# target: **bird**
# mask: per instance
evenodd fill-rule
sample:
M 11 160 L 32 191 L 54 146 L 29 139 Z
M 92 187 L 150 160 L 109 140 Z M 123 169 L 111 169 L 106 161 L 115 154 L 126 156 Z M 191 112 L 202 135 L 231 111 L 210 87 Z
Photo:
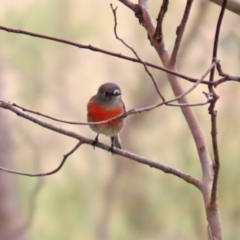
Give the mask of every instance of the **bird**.
M 87 122 L 98 122 L 110 119 L 126 112 L 125 105 L 121 98 L 121 90 L 119 86 L 115 83 L 111 82 L 108 82 L 101 85 L 98 89 L 97 94 L 91 97 L 87 105 Z M 97 133 L 96 137 L 92 144 L 94 148 L 98 142 L 98 137 L 100 133 L 111 138 L 111 146 L 109 150 L 112 154 L 114 154 L 113 150 L 114 146 L 121 149 L 121 142 L 119 137 L 119 133 L 121 132 L 124 127 L 125 123 L 125 118 L 118 118 L 120 119 L 113 120 L 106 123 L 92 125 L 88 125 L 93 131 Z

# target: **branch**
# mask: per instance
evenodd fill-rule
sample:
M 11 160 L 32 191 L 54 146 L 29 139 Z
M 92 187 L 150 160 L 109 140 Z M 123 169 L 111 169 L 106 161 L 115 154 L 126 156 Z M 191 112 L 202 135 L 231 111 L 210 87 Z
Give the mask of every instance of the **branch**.
M 217 198 L 217 192 L 218 178 L 220 166 L 220 160 L 218 147 L 217 130 L 217 112 L 215 109 L 216 103 L 219 97 L 215 92 L 213 86 L 209 86 L 209 91 L 212 95 L 213 96 L 213 100 L 210 105 L 209 108 L 209 113 L 211 116 L 211 129 L 212 141 L 214 157 L 214 163 L 215 161 L 214 168 L 214 177 L 213 181 L 211 197 L 210 206 L 215 206 Z M 223 3 L 218 20 L 215 34 L 214 43 L 213 49 L 212 62 L 217 58 L 218 44 L 220 32 L 220 30 L 226 6 L 227 0 L 224 0 Z M 215 69 L 214 67 L 211 71 L 209 81 L 212 82 L 214 81 L 214 73 Z
M 186 6 L 185 9 L 183 16 L 183 17 L 180 24 L 177 28 L 176 35 L 177 33 L 177 36 L 175 42 L 173 51 L 171 56 L 170 63 L 173 67 L 175 65 L 177 58 L 178 51 L 180 47 L 181 42 L 185 28 L 185 27 L 187 23 L 191 8 L 193 1 L 194 0 L 187 0 Z
M 228 0 L 227 2 L 226 9 L 228 9 L 228 10 L 233 12 L 239 15 L 240 15 L 240 4 L 239 0 Z M 223 4 L 223 1 L 225 0 L 208 0 L 220 6 L 224 5 Z
M 123 55 L 123 54 L 116 53 L 102 49 L 90 45 L 86 45 L 78 43 L 77 43 L 62 39 L 49 36 L 26 31 L 17 29 L 13 29 L 1 26 L 0 25 L 0 30 L 2 30 L 13 33 L 17 34 L 21 34 L 48 40 L 58 42 L 69 45 L 84 49 L 90 50 L 96 52 L 98 52 L 115 57 L 126 60 L 141 64 L 143 63 L 138 60 L 138 59 Z M 197 79 L 189 77 L 183 74 L 178 73 L 166 68 L 158 66 L 148 62 L 144 62 L 147 66 L 175 75 L 181 78 L 191 82 L 195 82 L 198 80 Z M 207 84 L 208 86 L 209 82 L 207 81 L 202 81 L 203 84 Z
M 190 107 L 181 107 L 182 112 L 186 120 L 191 132 L 194 139 L 200 160 L 202 168 L 203 175 L 202 179 L 206 180 L 211 178 L 213 170 L 212 169 L 212 162 L 208 151 L 203 133 L 197 120 L 195 115 Z M 146 30 L 150 39 L 151 43 L 157 52 L 164 66 L 169 68 L 174 71 L 177 71 L 175 66 L 169 65 L 170 56 L 166 46 L 163 39 L 160 43 L 153 38 L 156 28 L 155 22 L 152 18 L 150 14 L 149 9 L 145 8 L 140 5 L 138 5 L 134 12 L 143 26 Z M 171 74 L 167 74 L 168 79 L 173 91 L 175 96 L 181 95 L 184 91 L 177 77 Z M 189 104 L 185 96 L 177 101 L 181 104 L 189 105 Z M 124 0 L 119 1 L 124 2 Z
M 224 82 L 231 81 L 233 81 L 240 82 L 240 76 L 235 76 L 224 73 L 221 66 L 220 62 L 217 62 L 216 67 L 219 75 L 223 77 L 223 78 L 217 81 L 214 81 L 214 87 L 216 87 L 220 84 Z
M 157 22 L 156 30 L 153 36 L 153 38 L 155 38 L 157 42 L 161 42 L 163 38 L 163 34 L 162 27 L 164 17 L 168 9 L 169 0 L 163 0 L 163 2 L 161 6 L 161 8 L 158 15 Z
M 148 69 L 146 65 L 140 58 L 135 50 L 130 46 L 122 39 L 118 36 L 117 31 L 117 14 L 116 16 L 117 7 L 115 8 L 114 9 L 112 4 L 110 4 L 114 17 L 114 32 L 116 39 L 120 41 L 129 49 L 133 52 L 136 57 L 143 65 L 145 70 L 151 79 L 158 94 L 164 103 L 165 100 L 159 89 L 155 80 L 153 76 L 149 70 Z
M 63 159 L 60 164 L 57 168 L 51 171 L 44 173 L 39 173 L 35 174 L 22 172 L 12 170 L 1 167 L 0 166 L 0 170 L 6 172 L 18 175 L 32 177 L 40 177 L 52 175 L 56 173 L 61 170 L 61 169 L 69 156 L 73 154 L 82 144 L 82 143 L 80 140 L 78 143 L 71 151 L 64 155 Z M 36 121 L 35 123 L 37 123 Z
M 5 102 L 0 102 L 0 107 L 9 110 L 13 112 L 19 116 L 24 118 L 28 120 L 45 128 L 69 137 L 74 138 L 80 141 L 69 153 L 65 155 L 59 167 L 47 173 L 41 174 L 32 174 L 19 172 L 3 168 L 0 168 L 0 170 L 16 174 L 32 177 L 46 176 L 58 172 L 66 161 L 67 157 L 71 155 L 80 145 L 84 144 L 93 145 L 94 140 L 89 139 L 82 136 L 76 133 L 55 126 L 51 124 L 38 119 L 24 113 L 12 106 L 12 105 Z M 122 156 L 135 161 L 149 166 L 160 170 L 166 173 L 171 174 L 178 177 L 195 186 L 200 189 L 200 182 L 196 179 L 185 173 L 177 169 L 150 159 L 146 158 L 124 150 L 114 147 L 113 152 L 118 155 Z M 109 150 L 109 146 L 105 144 L 98 142 L 95 146 L 105 150 Z
M 175 101 L 184 97 L 194 90 L 201 82 L 209 73 L 214 68 L 216 64 L 216 62 L 213 62 L 209 68 L 199 80 L 190 88 L 185 92 L 181 94 L 181 95 L 174 99 Z M 213 98 L 207 98 L 209 101 Z M 168 102 L 166 105 L 170 105 Z M 182 105 L 180 104 L 180 106 L 184 106 Z M 186 105 L 189 106 L 189 105 L 190 104 Z
M 179 52 L 178 57 L 181 60 L 179 61 L 178 62 L 178 66 L 181 70 L 181 66 L 184 66 L 185 62 L 184 63 L 185 56 L 187 56 L 190 51 L 191 53 L 192 49 L 191 47 L 192 45 L 198 37 L 199 31 L 201 27 L 202 26 L 207 12 L 208 12 L 209 2 L 204 0 L 205 1 L 198 1 L 197 0 L 195 9 L 197 9 L 197 11 L 194 15 L 194 19 L 191 20 L 191 24 L 189 29 L 187 35 L 185 35 L 183 40 L 181 44 L 181 49 L 183 50 Z
M 212 99 L 211 95 L 204 93 L 207 99 L 207 101 L 203 103 L 190 104 L 186 103 L 176 104 L 172 104 L 172 102 L 177 101 L 184 97 L 188 94 L 192 92 L 202 81 L 208 74 L 215 65 L 216 63 L 214 62 L 198 81 L 191 87 L 180 95 L 173 99 L 155 104 L 147 107 L 135 109 L 132 109 L 126 112 L 115 117 L 111 118 L 107 120 L 96 122 L 79 122 L 67 121 L 55 118 L 48 115 L 25 108 L 14 103 L 7 103 L 3 101 L 0 101 L 0 103 L 2 106 L 0 105 L 0 107 L 9 109 L 9 105 L 13 107 L 17 108 L 23 111 L 23 112 L 27 112 L 33 114 L 55 121 L 74 125 L 96 125 L 110 122 L 110 121 L 122 118 L 125 118 L 130 115 L 134 114 L 138 114 L 143 112 L 150 111 L 163 105 L 179 107 L 196 106 L 200 106 L 208 104 Z

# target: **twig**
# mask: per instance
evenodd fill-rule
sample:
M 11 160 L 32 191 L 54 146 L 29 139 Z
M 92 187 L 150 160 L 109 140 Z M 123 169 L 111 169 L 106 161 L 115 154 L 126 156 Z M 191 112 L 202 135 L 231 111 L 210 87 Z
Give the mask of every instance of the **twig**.
M 186 91 L 180 95 L 173 99 L 155 104 L 147 107 L 135 109 L 132 109 L 124 113 L 110 119 L 102 121 L 96 122 L 79 122 L 67 121 L 55 118 L 48 115 L 25 108 L 14 103 L 7 103 L 3 101 L 0 101 L 0 107 L 8 109 L 10 104 L 13 108 L 14 107 L 18 108 L 25 112 L 31 113 L 49 119 L 59 122 L 64 123 L 75 125 L 96 125 L 106 123 L 120 118 L 124 118 L 130 115 L 134 114 L 138 114 L 143 112 L 150 111 L 163 105 L 166 105 L 178 107 L 196 106 L 200 106 L 208 104 L 211 100 L 211 97 L 207 97 L 207 101 L 203 103 L 189 104 L 182 103 L 176 104 L 172 104 L 172 102 L 177 101 L 187 95 L 195 89 L 208 74 L 213 67 L 214 67 L 216 63 L 214 62 L 198 81 L 191 87 Z
M 220 62 L 217 62 L 216 67 L 219 75 L 223 77 L 223 78 L 217 81 L 214 81 L 214 87 L 216 87 L 220 84 L 224 82 L 231 81 L 233 81 L 240 82 L 240 76 L 235 76 L 224 73 L 221 66 Z
M 137 5 L 128 0 L 123 0 L 125 1 L 118 0 L 121 2 L 126 6 L 132 10 L 134 11 L 134 10 L 136 6 Z
M 53 41 L 62 43 L 80 48 L 102 53 L 108 55 L 122 59 L 130 61 L 137 63 L 142 64 L 138 59 L 123 55 L 123 54 L 116 53 L 112 52 L 102 49 L 89 45 L 86 45 L 77 43 L 62 39 L 49 36 L 26 31 L 17 29 L 13 29 L 1 26 L 0 25 L 0 30 L 2 30 L 13 33 L 17 34 L 21 34 L 39 38 Z M 198 80 L 197 79 L 189 77 L 183 74 L 181 74 L 167 68 L 161 67 L 157 65 L 151 64 L 153 63 L 144 62 L 147 66 L 175 75 L 181 78 L 191 82 L 195 82 Z M 202 83 L 207 85 L 212 84 L 208 82 L 210 81 L 202 81 Z
M 163 2 L 161 6 L 161 8 L 158 15 L 157 22 L 156 30 L 153 36 L 153 38 L 155 38 L 157 42 L 161 42 L 163 38 L 163 34 L 162 27 L 164 17 L 168 9 L 169 0 L 163 0 Z
M 171 57 L 170 61 L 170 65 L 174 66 L 176 62 L 178 51 L 180 47 L 181 42 L 185 28 L 185 27 L 187 23 L 191 8 L 193 0 L 187 0 L 186 6 L 185 9 L 183 16 L 183 17 L 180 24 L 177 28 L 176 35 L 177 33 L 177 36 L 175 42 L 173 51 Z
M 42 176 L 46 176 L 58 172 L 61 168 L 69 155 L 70 155 L 82 144 L 87 144 L 92 145 L 94 141 L 90 139 L 84 137 L 76 133 L 60 128 L 48 123 L 33 117 L 17 109 L 10 104 L 4 102 L 0 102 L 0 107 L 4 104 L 4 108 L 13 112 L 17 114 L 17 115 L 26 119 L 47 129 L 51 130 L 66 136 L 77 139 L 80 141 L 68 154 L 64 155 L 64 158 L 58 168 L 57 168 L 50 172 L 41 174 L 31 174 L 20 172 L 15 171 L 3 168 L 0 168 L 0 170 L 15 174 L 17 174 L 32 177 Z M 195 186 L 200 189 L 200 182 L 196 179 L 189 175 L 177 169 L 161 163 L 135 154 L 118 148 L 114 148 L 113 150 L 115 154 L 119 155 L 138 162 L 160 170 L 166 173 L 171 174 L 178 177 Z M 105 150 L 109 150 L 109 146 L 105 144 L 98 142 L 95 146 Z
M 44 173 L 40 173 L 36 174 L 21 172 L 8 169 L 1 167 L 0 168 L 1 171 L 5 171 L 6 172 L 15 174 L 24 176 L 33 177 L 39 177 L 48 176 L 56 173 L 62 168 L 68 157 L 76 151 L 82 144 L 82 143 L 80 140 L 78 143 L 71 151 L 64 155 L 63 159 L 60 164 L 57 168 L 51 171 Z
M 174 100 L 174 101 L 178 100 L 187 95 L 195 89 L 201 82 L 209 73 L 215 66 L 216 64 L 216 62 L 213 62 L 209 68 L 199 80 L 190 88 L 175 99 Z M 179 104 L 179 106 L 184 106 L 180 104 Z M 168 105 L 169 105 L 169 103 L 165 104 Z M 188 105 L 189 107 L 189 104 L 185 104 Z
M 184 64 L 185 55 L 186 57 L 190 51 L 191 53 L 191 47 L 194 42 L 195 44 L 195 40 L 198 39 L 200 31 L 199 31 L 202 25 L 206 15 L 209 5 L 208 1 L 196 1 L 196 7 L 197 11 L 194 15 L 194 19 L 191 20 L 191 24 L 187 33 L 187 35 L 185 35 L 183 40 L 181 44 L 181 51 L 179 51 L 178 58 L 181 61 L 178 61 L 178 67 L 180 70 L 182 65 L 183 67 L 185 63 Z
M 226 5 L 226 9 L 228 9 L 228 10 L 233 12 L 239 15 L 240 15 L 240 4 L 239 0 L 228 0 Z M 224 0 L 209 0 L 212 2 L 220 6 L 222 6 Z
M 210 206 L 215 206 L 217 198 L 217 194 L 218 178 L 220 166 L 220 160 L 218 147 L 217 130 L 217 112 L 215 109 L 216 103 L 219 97 L 218 96 L 215 92 L 213 86 L 209 86 L 209 91 L 212 95 L 213 96 L 213 100 L 210 104 L 209 109 L 209 113 L 211 116 L 211 129 L 212 141 L 214 157 L 214 176 L 212 188 Z M 218 20 L 215 34 L 213 50 L 212 61 L 213 63 L 217 58 L 218 44 L 221 26 L 224 14 L 227 1 L 228 0 L 224 0 L 223 3 Z M 214 77 L 215 67 L 211 70 L 209 82 L 214 82 Z
M 145 70 L 151 79 L 158 94 L 164 103 L 165 100 L 159 89 L 155 80 L 153 76 L 146 66 L 145 62 L 143 62 L 135 50 L 129 45 L 121 38 L 118 36 L 117 31 L 117 14 L 116 16 L 117 6 L 115 9 L 112 4 L 110 4 L 114 17 L 114 32 L 116 39 L 122 42 L 127 48 L 131 50 L 136 57 L 143 65 Z
M 181 103 L 177 104 L 172 104 L 172 102 L 177 101 L 191 92 L 199 85 L 204 77 L 206 77 L 209 72 L 215 65 L 215 63 L 214 62 L 211 66 L 198 81 L 190 88 L 187 91 L 173 99 L 163 102 L 158 103 L 147 107 L 129 110 L 124 113 L 117 116 L 109 119 L 107 120 L 96 122 L 79 122 L 67 121 L 55 118 L 48 115 L 25 108 L 14 103 L 7 103 L 3 101 L 0 101 L 2 104 L 0 107 L 9 109 L 9 104 L 10 106 L 18 108 L 25 112 L 31 113 L 51 120 L 63 123 L 65 123 L 73 125 L 97 125 L 110 122 L 110 121 L 115 120 L 121 118 L 125 118 L 130 115 L 134 114 L 138 114 L 143 112 L 150 111 L 163 105 L 174 106 L 179 107 L 196 106 L 200 106 L 208 104 L 211 100 L 211 98 L 207 98 L 207 102 L 202 103 L 190 104 Z

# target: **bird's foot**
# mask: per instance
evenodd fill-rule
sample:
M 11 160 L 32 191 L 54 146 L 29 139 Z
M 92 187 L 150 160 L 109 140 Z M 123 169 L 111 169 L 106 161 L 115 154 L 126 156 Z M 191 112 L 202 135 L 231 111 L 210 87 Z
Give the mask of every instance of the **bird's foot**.
M 98 133 L 95 139 L 92 144 L 93 148 L 94 150 L 98 142 L 98 138 L 99 134 Z
M 110 153 L 111 151 L 112 155 L 114 155 L 114 148 L 113 150 L 114 146 L 112 145 L 109 150 Z

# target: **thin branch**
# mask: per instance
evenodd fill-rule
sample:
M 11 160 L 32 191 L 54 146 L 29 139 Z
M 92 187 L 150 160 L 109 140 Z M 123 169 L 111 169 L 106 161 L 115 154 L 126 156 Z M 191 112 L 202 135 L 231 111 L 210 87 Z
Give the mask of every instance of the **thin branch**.
M 217 100 L 218 100 L 219 96 L 215 93 L 214 88 L 213 86 L 209 86 L 209 91 L 212 95 L 213 96 L 213 100 L 210 104 L 209 109 L 209 113 L 211 116 L 211 129 L 212 141 L 214 157 L 214 176 L 212 188 L 210 206 L 216 206 L 217 196 L 218 178 L 219 174 L 220 164 L 220 159 L 218 146 L 217 131 L 217 112 L 215 108 Z M 219 16 L 217 24 L 214 42 L 212 59 L 212 63 L 213 62 L 217 59 L 218 45 L 220 30 L 224 14 L 227 1 L 228 0 L 224 0 L 223 3 Z M 214 75 L 215 67 L 211 70 L 209 82 L 213 82 L 214 80 Z
M 226 9 L 235 13 L 238 15 L 240 15 L 240 4 L 239 0 L 228 0 L 227 2 Z M 222 6 L 223 5 L 223 1 L 225 0 L 208 0 L 220 6 Z
M 55 126 L 51 124 L 38 119 L 31 116 L 17 109 L 10 104 L 4 102 L 0 102 L 0 107 L 4 106 L 4 108 L 13 112 L 19 116 L 24 118 L 47 129 L 51 130 L 66 136 L 77 139 L 80 141 L 69 153 L 65 155 L 59 167 L 50 172 L 41 174 L 32 174 L 20 172 L 15 171 L 3 168 L 0 168 L 0 170 L 5 171 L 10 173 L 33 177 L 45 176 L 53 174 L 59 171 L 63 165 L 69 155 L 70 155 L 82 144 L 86 144 L 93 145 L 94 140 L 89 139 L 82 136 L 76 133 Z M 113 151 L 116 154 L 149 166 L 160 170 L 166 173 L 174 175 L 195 186 L 200 189 L 200 182 L 196 179 L 189 175 L 177 169 L 161 163 L 135 154 L 118 148 L 114 148 Z M 109 146 L 105 144 L 98 142 L 95 146 L 105 150 L 109 150 Z
M 219 75 L 223 77 L 223 78 L 216 81 L 214 81 L 214 87 L 216 87 L 220 84 L 224 82 L 231 81 L 233 81 L 240 82 L 240 76 L 236 76 L 227 74 L 223 72 L 220 62 L 217 62 L 216 67 Z
M 131 50 L 136 57 L 143 65 L 145 70 L 151 79 L 158 94 L 164 103 L 165 100 L 159 89 L 155 80 L 153 76 L 149 70 L 148 69 L 146 65 L 141 59 L 135 50 L 129 45 L 121 38 L 118 36 L 117 31 L 117 6 L 115 9 L 111 3 L 110 5 L 113 13 L 114 19 L 114 32 L 116 39 L 123 43 L 127 48 Z
M 1 167 L 0 166 L 0 170 L 6 172 L 19 175 L 31 177 L 40 177 L 52 175 L 56 173 L 61 170 L 61 169 L 69 156 L 73 154 L 82 144 L 82 143 L 80 140 L 78 143 L 71 151 L 64 155 L 63 159 L 60 164 L 57 168 L 51 171 L 44 173 L 40 173 L 36 174 L 21 172 L 8 169 Z
M 183 40 L 181 44 L 181 49 L 183 49 L 179 51 L 178 58 L 181 61 L 178 61 L 178 68 L 181 69 L 181 66 L 184 66 L 185 62 L 184 60 L 188 53 L 192 51 L 192 49 L 191 47 L 194 42 L 195 44 L 195 40 L 198 39 L 200 33 L 200 29 L 203 24 L 206 14 L 208 11 L 209 5 L 208 1 L 204 1 L 206 0 L 202 1 L 196 1 L 196 5 L 195 9 L 197 9 L 197 11 L 194 15 L 194 19 L 191 20 L 191 24 L 187 33 L 187 35 L 185 35 Z
M 161 8 L 158 15 L 157 22 L 156 30 L 153 36 L 153 38 L 155 38 L 157 42 L 161 42 L 163 38 L 163 33 L 162 29 L 163 21 L 165 15 L 168 9 L 169 0 L 163 0 L 161 7 Z
M 31 113 L 45 118 L 58 122 L 74 125 L 97 125 L 110 122 L 110 121 L 115 120 L 120 118 L 124 118 L 128 116 L 129 115 L 134 114 L 135 109 L 133 109 L 129 110 L 124 113 L 117 116 L 109 119 L 107 120 L 95 122 L 78 122 L 62 120 L 57 118 L 52 117 L 48 115 L 35 111 L 25 108 L 14 103 L 7 103 L 10 104 L 14 107 L 18 108 L 25 112 Z M 1 105 L 0 107 L 5 108 L 5 103 L 4 101 L 0 101 L 0 103 L 3 103 L 2 107 Z M 164 105 L 163 103 L 162 105 Z
M 135 109 L 132 109 L 126 112 L 115 117 L 111 118 L 107 120 L 96 122 L 79 122 L 67 121 L 55 118 L 48 115 L 25 108 L 14 103 L 7 103 L 3 101 L 0 101 L 1 104 L 2 102 L 2 107 L 0 104 L 0 107 L 8 109 L 8 105 L 10 105 L 23 111 L 26 112 L 40 116 L 54 121 L 75 125 L 97 125 L 110 122 L 110 121 L 122 118 L 125 118 L 130 115 L 134 114 L 138 114 L 143 112 L 150 111 L 161 106 L 165 105 L 179 107 L 196 106 L 200 106 L 208 104 L 212 99 L 210 95 L 208 97 L 205 93 L 206 98 L 207 96 L 207 101 L 206 101 L 202 103 L 190 104 L 187 103 L 171 104 L 175 101 L 177 101 L 184 97 L 193 91 L 201 82 L 208 74 L 215 65 L 216 63 L 214 62 L 198 81 L 191 87 L 180 95 L 173 99 L 163 102 L 158 103 L 147 107 Z
M 201 82 L 209 73 L 214 68 L 216 64 L 216 62 L 213 62 L 209 68 L 204 74 L 193 86 L 183 93 L 176 98 L 175 97 L 175 101 L 178 100 L 187 95 L 195 89 Z M 184 106 L 180 104 L 179 104 L 179 106 Z M 185 104 L 188 106 L 189 106 L 189 104 Z M 169 103 L 165 104 L 168 105 L 169 105 Z
M 187 0 L 186 6 L 185 9 L 183 16 L 183 17 L 180 24 L 177 28 L 176 35 L 177 33 L 177 36 L 175 42 L 173 51 L 171 57 L 170 61 L 170 65 L 174 66 L 176 62 L 177 58 L 178 51 L 180 47 L 181 42 L 185 28 L 185 27 L 187 23 L 191 8 L 193 1 L 194 0 Z
M 13 33 L 17 34 L 21 34 L 48 40 L 62 43 L 80 48 L 85 49 L 92 50 L 90 51 L 98 52 L 115 57 L 126 60 L 141 64 L 143 63 L 138 60 L 138 59 L 123 55 L 123 54 L 116 53 L 102 49 L 90 45 L 86 45 L 77 43 L 62 39 L 49 36 L 26 31 L 17 29 L 13 29 L 1 26 L 0 25 L 0 30 L 2 30 Z M 181 78 L 191 82 L 195 82 L 198 80 L 197 79 L 189 77 L 183 74 L 181 74 L 167 68 L 161 67 L 148 62 L 144 62 L 147 66 L 175 75 Z M 212 84 L 207 81 L 202 81 L 202 83 L 207 85 Z
M 3 101 L 0 101 L 1 104 L 2 102 L 2 107 L 0 104 L 0 107 L 8 109 L 8 105 L 21 109 L 22 111 L 37 115 L 54 121 L 75 125 L 97 125 L 110 122 L 110 121 L 122 118 L 125 118 L 130 115 L 134 114 L 138 114 L 143 112 L 150 111 L 161 106 L 165 105 L 179 107 L 196 106 L 200 106 L 208 104 L 211 100 L 211 97 L 207 97 L 207 102 L 194 104 L 188 104 L 182 103 L 176 104 L 172 104 L 172 102 L 177 101 L 191 92 L 201 83 L 202 79 L 206 77 L 211 69 L 215 66 L 215 63 L 212 63 L 212 64 L 208 70 L 204 74 L 196 83 L 185 92 L 173 99 L 163 102 L 158 103 L 147 107 L 135 109 L 132 109 L 126 112 L 115 117 L 111 118 L 107 120 L 96 122 L 79 122 L 67 121 L 55 118 L 48 115 L 25 108 L 14 103 L 7 103 Z
M 212 169 L 212 163 L 211 159 L 202 130 L 198 122 L 194 113 L 190 107 L 181 107 L 182 112 L 186 120 L 191 132 L 196 145 L 197 151 L 200 159 L 202 170 L 202 175 L 203 173 L 202 179 L 207 181 L 212 175 L 213 170 Z M 160 44 L 152 38 L 156 30 L 156 26 L 155 22 L 151 16 L 149 10 L 140 5 L 138 5 L 137 9 L 134 10 L 135 16 L 137 16 L 139 20 L 143 26 L 146 30 L 150 39 L 151 43 L 155 49 L 159 56 L 162 62 L 165 67 L 167 66 L 172 70 L 176 71 L 176 66 L 169 66 L 169 62 L 170 58 L 167 48 L 163 40 Z M 167 74 L 168 79 L 173 91 L 175 96 L 181 95 L 184 91 L 176 75 Z M 188 104 L 188 101 L 186 97 L 182 98 L 180 103 Z M 124 0 L 119 1 L 124 2 Z

